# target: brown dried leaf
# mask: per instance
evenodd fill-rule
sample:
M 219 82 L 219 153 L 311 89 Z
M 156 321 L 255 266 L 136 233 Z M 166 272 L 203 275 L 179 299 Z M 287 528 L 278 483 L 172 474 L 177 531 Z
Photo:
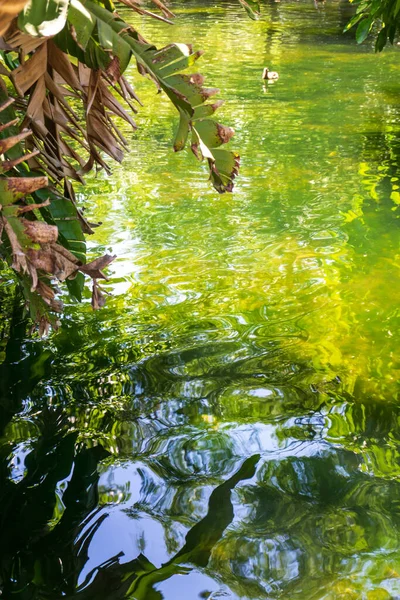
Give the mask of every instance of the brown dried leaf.
M 223 144 L 228 143 L 233 136 L 234 134 L 234 129 L 227 126 L 224 126 L 220 124 L 217 124 L 217 134 L 222 143 Z
M 140 7 L 140 2 L 138 2 L 134 0 L 121 0 L 122 3 L 129 7 L 134 11 L 141 15 L 146 15 L 158 20 L 165 22 L 169 24 L 172 24 L 172 22 L 166 18 L 149 11 L 145 9 Z
M 24 230 L 26 234 L 33 242 L 41 244 L 46 244 L 55 243 L 58 238 L 58 230 L 57 226 L 50 225 L 42 221 L 30 221 L 26 219 L 21 219 L 21 221 L 24 226 Z
M 117 162 L 121 162 L 123 158 L 123 153 L 118 142 L 101 115 L 98 110 L 94 110 L 88 115 L 87 122 L 87 130 L 88 138 L 91 144 L 95 143 L 99 148 L 103 150 Z
M 52 245 L 47 245 L 37 250 L 30 248 L 27 252 L 29 260 L 35 268 L 43 271 L 47 274 L 53 275 L 62 282 L 78 270 L 78 260 L 73 256 L 73 261 L 66 257 L 63 252 L 58 251 L 62 247 L 57 244 L 50 244 Z
M 28 212 L 50 205 L 50 201 L 48 198 L 47 200 L 43 202 L 38 204 L 33 203 L 22 207 L 18 207 L 17 216 L 19 216 Z
M 97 310 L 105 305 L 106 300 L 104 295 L 102 293 L 97 283 L 96 279 L 94 279 L 93 282 L 92 298 L 91 303 L 93 310 Z
M 121 76 L 120 61 L 118 57 L 114 56 L 111 61 L 107 68 L 106 73 L 107 76 L 113 81 L 117 81 L 119 80 Z
M 69 124 L 70 122 L 65 112 L 61 110 L 53 108 L 51 111 L 45 110 L 45 116 L 52 120 L 59 128 L 63 132 L 71 138 L 76 140 L 85 150 L 90 151 L 85 139 L 86 135 L 81 129 L 81 131 L 75 131 Z M 57 140 L 57 146 L 53 148 L 57 150 L 57 156 L 59 152 L 59 144 Z
M 46 126 L 44 124 L 41 119 L 43 118 L 43 122 L 44 120 L 44 113 L 42 118 L 41 116 L 40 119 L 34 120 L 29 119 L 29 125 L 35 135 L 36 136 L 37 136 L 41 139 L 46 140 L 48 135 L 50 135 L 48 130 Z M 26 118 L 24 122 L 24 124 L 28 124 L 28 118 Z
M 143 105 L 138 97 L 135 93 L 132 87 L 125 77 L 122 76 L 118 82 L 120 86 L 122 94 L 122 96 L 127 103 L 131 106 L 131 104 L 129 104 L 129 98 L 131 98 L 135 100 L 140 106 L 144 106 Z M 137 109 L 135 107 L 133 108 L 134 112 L 137 112 Z
M 68 56 L 59 49 L 54 42 L 50 40 L 48 43 L 48 59 L 50 64 L 71 88 L 83 92 L 83 90 L 80 82 Z
M 2 35 L 6 32 L 10 25 L 12 21 L 19 13 L 24 7 L 27 1 L 28 0 L 2 0 L 0 7 L 0 35 Z
M 21 51 L 22 55 L 25 55 L 31 52 L 37 48 L 41 45 L 47 42 L 47 38 L 41 37 L 35 37 L 23 32 L 16 28 L 12 31 L 8 31 L 6 37 L 7 44 L 16 50 Z
M 46 92 L 45 77 L 43 74 L 37 81 L 34 89 L 30 97 L 26 113 L 29 118 L 33 120 L 39 120 L 44 122 L 43 104 L 46 97 Z
M 12 249 L 13 259 L 12 268 L 18 272 L 27 273 L 28 269 L 27 259 L 25 253 L 24 253 L 16 234 L 6 218 L 3 217 L 2 220 L 4 229 L 7 235 Z
M 191 149 L 196 158 L 200 161 L 203 159 L 202 155 L 199 149 L 199 147 L 197 143 L 192 143 L 191 145 Z
M 82 63 L 78 62 L 78 75 L 80 83 L 83 88 L 87 88 L 89 85 L 91 73 L 91 69 Z
M 60 140 L 60 147 L 63 154 L 63 155 L 73 159 L 79 163 L 82 168 L 84 166 L 86 162 L 83 157 L 70 146 L 65 140 L 61 139 Z
M 127 112 L 108 89 L 104 82 L 101 82 L 100 86 L 102 102 L 106 108 L 107 108 L 115 115 L 123 119 L 130 124 L 133 129 L 137 128 L 136 124 Z
M 34 192 L 42 188 L 47 187 L 48 183 L 48 178 L 45 176 L 40 176 L 36 177 L 11 177 L 7 178 L 7 184 L 8 190 L 14 193 L 17 199 L 26 195 Z
M 29 154 L 22 155 L 22 156 L 16 159 L 7 161 L 0 162 L 2 168 L 4 172 L 8 171 L 19 164 L 23 162 L 26 162 L 38 155 L 41 153 L 37 150 Z
M 160 0 L 152 0 L 153 3 L 162 11 L 164 15 L 170 18 L 174 18 L 176 16 L 165 6 L 167 5 L 163 4 Z
M 129 151 L 128 143 L 126 139 L 121 132 L 110 118 L 108 118 L 109 125 L 113 130 L 119 139 L 121 143 L 124 147 L 126 151 Z
M 77 269 L 81 264 L 81 262 L 77 259 L 75 255 L 71 253 L 68 249 L 58 244 L 57 243 L 54 247 L 54 251 L 56 252 L 64 258 L 69 261 L 77 265 Z
M 198 73 L 194 73 L 189 76 L 189 81 L 192 83 L 200 86 L 203 85 L 205 78 L 202 74 Z M 215 93 L 218 93 L 219 91 L 220 90 L 216 90 Z
M 8 98 L 5 102 L 0 105 L 0 112 L 1 112 L 7 108 L 15 102 L 15 99 L 13 98 Z
M 22 98 L 25 94 L 47 70 L 47 44 L 42 44 L 34 53 L 32 57 L 27 61 L 19 66 L 11 72 L 11 78 L 14 84 L 16 90 Z
M 32 293 L 36 290 L 38 283 L 38 275 L 36 270 L 34 266 L 28 261 L 27 260 L 28 274 L 30 275 L 31 279 L 31 287 L 30 289 Z
M 53 288 L 49 286 L 42 281 L 41 280 L 38 284 L 37 289 L 38 293 L 42 296 L 45 301 L 53 300 L 55 296 L 55 292 Z
M 219 94 L 220 91 L 219 88 L 202 88 L 202 95 L 205 100 L 217 94 Z M 191 76 L 194 77 L 194 76 L 195 75 Z
M 0 75 L 7 77 L 9 76 L 9 72 L 4 65 L 0 62 Z
M 0 132 L 4 131 L 5 130 L 10 127 L 14 126 L 18 123 L 19 119 L 17 118 L 16 118 L 11 121 L 5 124 L 1 125 L 0 126 Z
M 87 90 L 87 98 L 86 115 L 86 119 L 90 112 L 93 103 L 98 93 L 98 89 L 101 77 L 101 73 L 99 69 L 98 71 L 91 70 L 89 84 Z
M 32 135 L 32 131 L 24 129 L 21 133 L 16 135 L 8 137 L 4 139 L 0 139 L 0 154 L 3 154 L 9 150 L 14 146 L 29 136 Z
M 40 279 L 36 287 L 36 291 L 50 307 L 54 312 L 61 313 L 63 308 L 62 302 L 55 299 L 55 293 L 54 289 L 46 284 Z
M 43 337 L 47 335 L 50 329 L 50 322 L 48 318 L 44 316 L 43 315 L 40 319 L 38 331 L 40 337 Z
M 45 79 L 46 85 L 48 89 L 58 101 L 62 106 L 58 107 L 62 110 L 68 115 L 68 117 L 76 128 L 80 130 L 83 135 L 85 135 L 85 130 L 81 127 L 78 116 L 66 99 L 67 94 L 65 89 L 58 83 L 46 72 Z
M 111 255 L 104 255 L 85 265 L 80 266 L 80 271 L 88 275 L 94 279 L 107 279 L 107 277 L 103 274 L 101 270 L 107 267 L 116 257 Z

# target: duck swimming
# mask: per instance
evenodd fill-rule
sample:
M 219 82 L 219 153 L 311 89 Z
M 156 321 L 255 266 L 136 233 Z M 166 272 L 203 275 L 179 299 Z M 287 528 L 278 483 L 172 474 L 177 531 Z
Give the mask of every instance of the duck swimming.
M 262 79 L 264 80 L 268 80 L 273 81 L 271 80 L 276 80 L 279 78 L 279 74 L 277 72 L 271 71 L 270 71 L 268 67 L 265 67 L 262 74 Z

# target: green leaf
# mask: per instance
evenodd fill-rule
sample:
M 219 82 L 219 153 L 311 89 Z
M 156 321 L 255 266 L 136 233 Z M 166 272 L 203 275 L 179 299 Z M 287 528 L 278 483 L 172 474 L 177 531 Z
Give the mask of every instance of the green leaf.
M 369 14 L 374 15 L 372 16 L 377 17 L 379 12 L 380 13 L 382 9 L 382 5 L 381 0 L 372 0 L 372 2 L 371 3 L 366 5 L 366 8 L 368 8 Z
M 211 179 L 214 186 L 220 193 L 227 191 L 232 191 L 233 187 L 233 181 L 238 174 L 240 159 L 239 154 L 231 150 L 221 149 L 213 149 L 214 163 L 211 173 Z
M 86 245 L 76 208 L 71 200 L 49 189 L 42 189 L 35 192 L 33 195 L 35 202 L 42 202 L 48 198 L 50 199 L 50 205 L 41 209 L 41 213 L 47 222 L 57 226 L 64 246 L 70 250 L 82 263 L 86 263 Z
M 83 54 L 83 58 L 82 62 L 92 69 L 106 71 L 112 60 L 112 56 L 103 49 L 98 42 L 91 38 L 89 42 L 85 52 Z
M 192 76 L 181 74 L 177 75 L 173 75 L 168 77 L 164 80 L 164 84 L 177 91 L 185 97 L 190 103 L 191 107 L 195 107 L 203 103 L 211 96 L 217 93 L 220 90 L 214 89 L 207 90 L 203 88 L 201 84 L 197 83 Z M 162 77 L 161 72 L 160 75 Z
M 383 27 L 380 31 L 377 38 L 375 46 L 376 51 L 380 52 L 381 51 L 382 51 L 385 46 L 387 42 L 388 33 L 388 29 L 387 27 Z
M 193 117 L 193 121 L 206 118 L 210 116 L 223 104 L 223 100 L 219 100 L 212 104 L 206 104 L 195 107 Z
M 254 20 L 258 20 L 260 15 L 260 3 L 256 1 L 252 0 L 239 0 L 240 3 L 243 7 L 250 18 Z
M 78 272 L 74 279 L 67 279 L 66 282 L 67 287 L 70 294 L 72 296 L 78 301 L 81 302 L 82 300 L 82 293 L 84 288 L 85 282 L 85 278 L 82 272 Z
M 86 243 L 79 220 L 76 208 L 70 199 L 64 197 L 54 191 L 48 189 L 46 190 L 39 190 L 33 195 L 36 202 L 42 202 L 48 197 L 51 202 L 49 206 L 41 208 L 40 211 L 45 221 L 51 224 L 57 225 L 59 233 L 59 243 L 73 253 L 82 263 L 86 263 Z M 77 273 L 75 279 L 66 279 L 66 284 L 69 292 L 76 300 L 81 301 L 85 278 L 82 273 Z
M 233 135 L 233 130 L 223 126 L 210 119 L 204 119 L 206 120 L 196 121 L 195 126 L 197 133 L 204 143 L 210 148 L 216 148 L 223 144 L 228 142 Z
M 64 52 L 71 55 L 90 68 L 96 70 L 101 69 L 106 71 L 111 62 L 112 58 L 109 53 L 105 52 L 100 46 L 98 42 L 91 37 L 87 43 L 85 50 L 80 47 L 72 36 L 71 32 L 66 26 L 55 38 L 56 45 Z
M 132 53 L 131 49 L 128 43 L 110 27 L 110 25 L 104 21 L 98 18 L 97 21 L 97 28 L 100 47 L 106 51 L 110 51 L 114 57 L 117 57 L 121 74 L 125 71 L 130 61 Z
M 371 28 L 373 20 L 373 17 L 369 17 L 361 21 L 358 26 L 356 32 L 356 39 L 358 44 L 361 44 L 367 37 Z
M 121 74 L 125 71 L 130 61 L 132 50 L 130 46 L 122 36 L 110 25 L 115 19 L 114 15 L 102 7 L 90 2 L 81 2 L 77 0 L 72 0 L 68 13 L 68 22 L 70 26 L 63 29 L 57 36 L 55 40 L 61 50 L 72 55 L 85 65 L 95 70 L 101 69 L 106 72 L 114 57 L 118 60 L 119 70 Z M 126 23 L 120 22 L 126 28 Z
M 19 29 L 33 36 L 53 36 L 60 32 L 64 27 L 67 19 L 69 0 L 29 0 L 20 14 L 18 18 L 18 25 Z
M 76 42 L 82 50 L 85 50 L 94 30 L 96 24 L 96 20 L 92 15 L 79 0 L 71 0 L 68 12 L 68 25 L 69 23 L 71 33 L 74 37 Z
M 166 65 L 179 59 L 189 56 L 191 52 L 191 48 L 189 45 L 180 43 L 175 43 L 167 46 L 159 50 L 153 47 L 155 51 L 152 57 L 152 61 L 155 65 L 159 64 L 161 65 Z
M 348 22 L 343 31 L 346 32 L 350 29 L 364 17 L 364 14 L 356 14 L 356 15 L 352 17 L 352 19 Z
M 214 156 L 207 144 L 203 142 L 202 138 L 197 131 L 195 127 L 192 127 L 192 149 L 196 156 L 199 158 L 203 157 L 209 159 L 214 164 Z M 198 155 L 198 149 L 200 150 L 201 156 Z
M 397 28 L 396 23 L 393 23 L 388 29 L 388 35 L 390 43 L 393 45 L 396 32 Z
M 199 51 L 191 54 L 189 56 L 185 56 L 173 62 L 168 64 L 161 69 L 160 70 L 160 76 L 165 77 L 172 75 L 189 67 L 193 66 L 198 59 L 203 53 Z
M 181 151 L 185 147 L 189 131 L 189 125 L 190 121 L 186 115 L 180 111 L 180 119 L 178 129 L 174 141 L 173 147 L 175 152 Z
M 0 201 L 2 206 L 7 206 L 12 204 L 18 199 L 14 197 L 14 193 L 10 191 L 8 185 L 8 179 L 6 178 L 0 178 Z
M 110 14 L 106 9 L 90 0 L 84 0 L 84 6 L 98 19 L 99 41 L 101 47 L 114 53 L 119 52 L 122 56 L 125 48 L 119 39 L 128 45 L 142 71 L 149 74 L 167 95 L 180 113 L 179 127 L 174 142 L 174 150 L 182 150 L 186 142 L 190 128 L 192 129 L 192 149 L 198 158 L 204 157 L 208 160 L 211 178 L 216 189 L 220 192 L 232 190 L 234 176 L 237 174 L 238 159 L 232 159 L 235 167 L 226 171 L 227 175 L 219 176 L 212 149 L 228 142 L 233 133 L 231 129 L 222 126 L 207 118 L 201 121 L 194 120 L 201 116 L 208 116 L 218 108 L 219 102 L 209 105 L 205 104 L 208 99 L 220 90 L 203 88 L 203 77 L 197 74 L 191 75 L 178 74 L 177 71 L 192 66 L 201 53 L 192 53 L 191 47 L 183 44 L 172 44 L 160 50 L 153 46 L 144 42 L 133 29 L 129 28 L 116 14 Z M 111 28 L 116 37 L 110 34 Z M 228 173 L 233 177 L 228 180 Z M 197 109 L 204 106 L 204 110 Z
M 107 10 L 90 0 L 85 0 L 84 4 L 97 18 L 107 24 L 128 43 L 134 55 L 137 62 L 156 80 L 177 108 L 181 110 L 191 117 L 193 113 L 192 107 L 182 92 L 175 90 L 170 82 L 160 74 L 161 67 L 171 61 L 172 54 L 174 60 L 185 56 L 190 49 L 188 46 L 181 44 L 172 44 L 158 52 L 156 47 L 139 40 L 138 35 L 128 28 L 126 23 L 120 19 L 116 15 L 110 14 Z

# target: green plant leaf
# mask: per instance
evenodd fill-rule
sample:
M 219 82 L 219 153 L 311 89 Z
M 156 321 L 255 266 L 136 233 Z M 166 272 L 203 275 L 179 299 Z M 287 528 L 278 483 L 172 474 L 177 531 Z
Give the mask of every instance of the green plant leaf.
M 181 150 L 185 147 L 188 136 L 189 130 L 189 125 L 190 121 L 186 114 L 180 111 L 180 119 L 178 129 L 174 141 L 173 147 L 175 152 L 177 152 Z
M 376 50 L 376 51 L 381 52 L 386 44 L 388 36 L 388 29 L 387 27 L 383 27 L 380 31 L 377 38 L 375 46 Z
M 96 23 L 95 19 L 79 0 L 71 0 L 68 10 L 68 22 L 70 31 L 76 42 L 81 49 L 85 50 L 94 30 Z
M 81 228 L 76 208 L 70 199 L 66 198 L 50 188 L 37 190 L 33 195 L 35 202 L 42 202 L 47 199 L 51 200 L 49 206 L 41 209 L 41 212 L 46 221 L 58 227 L 59 235 L 63 238 L 64 244 L 82 263 L 86 263 L 86 247 L 84 235 Z
M 362 13 L 358 14 L 357 14 L 352 17 L 345 27 L 343 31 L 346 32 L 348 31 L 364 17 L 364 14 Z
M 111 62 L 112 58 L 109 53 L 104 51 L 96 40 L 92 36 L 88 41 L 85 50 L 82 49 L 72 35 L 71 30 L 66 26 L 55 38 L 56 45 L 65 53 L 72 55 L 83 64 L 94 70 L 101 70 L 106 71 Z
M 84 0 L 85 7 L 101 22 L 109 26 L 119 38 L 123 39 L 129 46 L 142 72 L 147 73 L 167 95 L 178 110 L 180 115 L 179 127 L 174 142 L 174 151 L 180 151 L 185 145 L 189 130 L 192 129 L 192 150 L 198 158 L 204 157 L 208 160 L 211 180 L 215 188 L 221 193 L 225 191 L 232 191 L 233 185 L 233 179 L 237 173 L 239 161 L 232 158 L 232 168 L 225 171 L 224 175 L 219 175 L 219 168 L 213 153 L 213 149 L 229 141 L 233 134 L 232 129 L 224 127 L 209 119 L 197 120 L 199 116 L 203 117 L 213 113 L 220 103 L 206 104 L 207 100 L 220 91 L 214 88 L 203 88 L 203 77 L 197 74 L 187 75 L 176 71 L 192 66 L 202 53 L 193 53 L 191 47 L 183 44 L 172 44 L 160 50 L 153 46 L 144 42 L 133 29 L 129 28 L 117 15 L 111 14 L 105 9 L 90 0 Z M 107 32 L 108 37 L 99 36 L 99 42 L 103 48 L 105 46 L 114 53 L 120 48 L 109 34 L 108 29 L 101 25 L 100 29 Z
M 29 0 L 20 14 L 18 18 L 18 25 L 19 29 L 33 36 L 45 36 L 43 37 L 53 36 L 60 32 L 64 27 L 67 19 L 69 0 Z
M 119 62 L 119 69 L 121 74 L 125 71 L 130 61 L 132 53 L 131 49 L 128 43 L 110 27 L 110 25 L 98 17 L 97 22 L 97 28 L 99 43 L 100 47 L 107 52 L 111 52 L 113 56 L 117 58 Z
M 369 16 L 368 18 L 362 20 L 359 24 L 356 31 L 356 39 L 358 44 L 361 44 L 367 37 L 371 28 L 373 20 L 373 17 Z
M 211 179 L 214 186 L 221 194 L 224 191 L 232 191 L 234 179 L 238 173 L 240 161 L 239 154 L 233 151 L 224 149 L 213 149 L 214 162 L 211 172 Z
M 61 195 L 54 190 L 50 189 L 41 189 L 33 194 L 35 201 L 42 202 L 48 198 L 50 202 L 49 206 L 41 208 L 40 211 L 46 222 L 57 226 L 59 233 L 59 243 L 72 252 L 81 263 L 86 263 L 86 244 L 84 235 L 79 220 L 76 208 L 71 200 Z M 77 273 L 74 279 L 67 279 L 66 284 L 69 292 L 76 300 L 81 301 L 85 280 L 83 273 Z
M 250 0 L 239 0 L 240 3 L 245 10 L 249 17 L 253 20 L 258 20 L 260 16 L 260 4 L 258 1 Z
M 206 119 L 202 120 L 196 121 L 194 126 L 198 135 L 209 148 L 216 148 L 229 141 L 233 134 L 234 133 L 232 129 L 221 125 L 210 119 Z
M 397 29 L 396 23 L 393 23 L 388 29 L 388 37 L 391 44 L 393 45 Z

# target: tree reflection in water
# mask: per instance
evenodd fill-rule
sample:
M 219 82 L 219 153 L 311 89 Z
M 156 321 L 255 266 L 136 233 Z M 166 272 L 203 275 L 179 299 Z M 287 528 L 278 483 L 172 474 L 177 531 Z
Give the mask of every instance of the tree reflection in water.
M 131 597 L 140 600 L 164 597 L 153 586 L 177 574 L 184 574 L 190 572 L 189 564 L 206 567 L 213 549 L 235 516 L 230 493 L 238 483 L 253 477 L 260 456 L 257 454 L 245 460 L 235 473 L 213 490 L 209 498 L 207 514 L 187 532 L 184 546 L 158 569 L 142 552 L 135 558 L 126 562 L 119 561 L 125 554 L 121 551 L 90 570 L 80 584 L 79 578 L 89 559 L 90 546 L 96 533 L 108 516 L 99 503 L 98 463 L 111 455 L 100 445 L 88 446 L 78 440 L 79 432 L 73 426 L 74 418 L 59 406 L 47 407 L 45 403 L 39 414 L 33 415 L 36 435 L 18 444 L 18 421 L 7 430 L 7 423 L 3 425 L 2 463 L 0 504 L 2 543 L 0 556 L 2 592 L 5 598 L 12 597 L 24 599 L 42 597 L 56 598 L 67 597 L 114 599 Z M 18 328 L 25 333 L 20 311 L 16 310 L 10 330 L 14 342 L 8 344 L 5 360 L 1 366 L 2 383 L 6 383 L 18 411 L 13 416 L 11 412 L 11 403 L 4 386 L 0 400 L 3 407 L 7 405 L 8 425 L 21 409 L 21 399 L 14 397 L 13 390 L 20 387 L 14 385 L 12 365 L 22 360 L 22 344 L 19 358 L 15 353 L 18 342 Z M 31 363 L 37 358 L 33 352 L 24 359 Z M 30 381 L 33 389 L 36 383 L 34 379 Z M 24 366 L 29 371 L 33 364 Z
M 9 324 L 14 341 L 7 344 L 1 371 L 2 436 L 1 441 L 1 577 L 3 597 L 24 599 L 73 597 L 110 600 L 126 598 L 141 600 L 184 597 L 186 579 L 193 597 L 224 594 L 232 598 L 275 598 L 283 594 L 301 598 L 336 598 L 349 589 L 355 599 L 365 589 L 385 588 L 397 592 L 400 580 L 395 563 L 399 557 L 399 412 L 396 404 L 357 399 L 342 391 L 338 382 L 327 383 L 323 392 L 302 391 L 291 378 L 271 383 L 241 366 L 234 377 L 229 364 L 210 370 L 210 377 L 189 378 L 175 369 L 193 360 L 191 355 L 162 354 L 127 370 L 112 363 L 96 367 L 96 375 L 84 374 L 64 384 L 58 377 L 63 358 L 36 341 L 26 348 L 24 325 L 18 305 Z M 21 382 L 21 371 L 31 375 Z M 110 397 L 119 397 L 119 402 L 109 402 Z M 104 396 L 100 390 L 108 380 Z

